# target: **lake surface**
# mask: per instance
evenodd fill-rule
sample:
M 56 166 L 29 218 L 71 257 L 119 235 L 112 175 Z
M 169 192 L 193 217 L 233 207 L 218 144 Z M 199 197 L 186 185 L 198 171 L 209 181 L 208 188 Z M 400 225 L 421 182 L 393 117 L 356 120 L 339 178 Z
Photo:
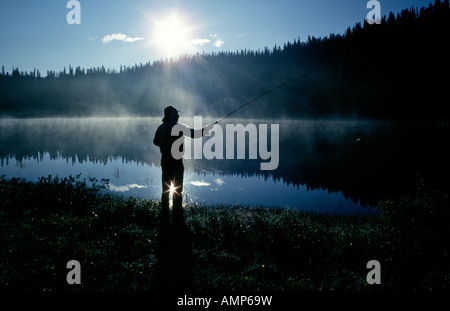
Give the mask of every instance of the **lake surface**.
M 287 207 L 307 211 L 350 214 L 367 214 L 376 212 L 376 206 L 379 200 L 402 195 L 414 189 L 418 174 L 434 181 L 442 177 L 448 172 L 447 161 L 448 152 L 440 143 L 448 133 L 448 125 L 430 125 L 425 129 L 414 126 L 383 121 L 351 120 L 251 120 L 225 119 L 222 126 L 225 133 L 225 124 L 267 124 L 269 129 L 273 123 L 279 125 L 279 164 L 275 170 L 261 171 L 260 164 L 268 160 L 249 159 L 248 148 L 244 159 L 185 159 L 184 202 L 194 202 L 210 204 L 228 204 L 253 205 L 282 208 Z M 65 176 L 81 174 L 81 178 L 109 179 L 109 191 L 120 195 L 159 200 L 161 195 L 160 151 L 152 142 L 155 131 L 161 122 L 160 118 L 46 118 L 40 119 L 0 119 L 0 174 L 6 178 L 21 177 L 35 182 L 40 176 Z M 180 122 L 194 127 L 194 118 L 181 117 Z M 212 137 L 203 137 L 202 144 L 206 143 Z M 196 149 L 189 138 L 186 142 Z M 214 120 L 203 120 L 204 125 Z

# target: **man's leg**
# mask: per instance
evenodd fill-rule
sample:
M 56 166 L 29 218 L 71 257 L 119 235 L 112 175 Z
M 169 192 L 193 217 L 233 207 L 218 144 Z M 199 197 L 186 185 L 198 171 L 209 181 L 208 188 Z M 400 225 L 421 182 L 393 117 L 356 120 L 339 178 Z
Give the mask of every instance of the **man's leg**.
M 183 164 L 179 165 L 178 165 L 175 172 L 174 185 L 175 190 L 173 194 L 173 215 L 174 221 L 183 222 L 184 220 L 182 202 L 183 184 L 184 168 Z
M 172 169 L 163 167 L 162 170 L 162 195 L 161 200 L 162 204 L 161 211 L 160 217 L 161 215 L 161 221 L 166 222 L 168 222 L 169 218 L 169 205 L 170 187 L 173 177 Z

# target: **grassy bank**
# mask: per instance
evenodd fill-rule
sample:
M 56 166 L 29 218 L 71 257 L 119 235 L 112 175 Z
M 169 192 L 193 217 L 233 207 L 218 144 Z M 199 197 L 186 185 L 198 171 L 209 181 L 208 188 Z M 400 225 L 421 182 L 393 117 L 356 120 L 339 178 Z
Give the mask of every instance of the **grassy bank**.
M 6 180 L 0 177 L 0 289 L 65 290 L 148 290 L 164 288 L 187 288 L 200 291 L 221 290 L 448 290 L 450 277 L 449 256 L 448 196 L 420 187 L 415 197 L 406 197 L 398 202 L 388 201 L 381 202 L 379 216 L 343 216 L 307 213 L 285 209 L 267 209 L 255 207 L 190 205 L 185 207 L 185 223 L 163 225 L 159 219 L 160 203 L 146 200 L 128 199 L 102 194 L 105 181 L 97 182 L 90 186 L 83 180 L 73 177 L 63 179 L 48 177 L 34 183 L 19 179 Z M 366 281 L 368 260 L 377 259 L 381 265 L 381 285 L 369 285 Z M 66 278 L 68 271 L 67 262 L 74 259 L 81 263 L 81 285 L 67 285 Z

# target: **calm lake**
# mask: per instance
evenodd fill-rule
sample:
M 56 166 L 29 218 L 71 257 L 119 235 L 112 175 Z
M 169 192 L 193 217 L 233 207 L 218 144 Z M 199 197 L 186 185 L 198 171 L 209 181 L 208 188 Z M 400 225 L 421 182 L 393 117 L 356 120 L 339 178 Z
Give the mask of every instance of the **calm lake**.
M 270 149 L 271 124 L 279 124 L 279 163 L 275 170 L 260 170 L 260 164 L 269 160 L 249 159 L 248 142 L 245 159 L 185 159 L 184 202 L 194 202 L 210 204 L 237 204 L 249 206 L 253 205 L 282 208 L 287 207 L 307 211 L 347 214 L 366 214 L 375 213 L 377 204 L 380 200 L 408 193 L 414 189 L 419 175 L 433 181 L 439 180 L 448 172 L 447 163 L 448 152 L 442 142 L 448 133 L 448 124 L 427 124 L 419 129 L 416 125 L 383 121 L 353 120 L 251 120 L 225 119 L 221 125 L 225 134 L 226 124 L 266 124 L 269 130 L 267 134 Z M 160 151 L 152 142 L 156 129 L 161 122 L 160 118 L 42 118 L 38 119 L 0 119 L 0 175 L 7 179 L 18 176 L 36 182 L 39 177 L 49 175 L 62 177 L 81 174 L 81 178 L 109 179 L 109 191 L 120 195 L 159 200 L 161 195 Z M 194 118 L 181 117 L 180 122 L 194 127 Z M 202 138 L 201 143 L 206 144 L 211 137 Z M 214 120 L 203 119 L 203 126 Z M 189 138 L 185 143 L 196 148 Z

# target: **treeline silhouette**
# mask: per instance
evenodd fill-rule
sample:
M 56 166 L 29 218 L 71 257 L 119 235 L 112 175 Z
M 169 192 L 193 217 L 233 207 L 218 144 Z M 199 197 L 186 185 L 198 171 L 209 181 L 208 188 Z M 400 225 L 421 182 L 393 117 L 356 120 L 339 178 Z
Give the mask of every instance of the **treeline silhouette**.
M 383 17 L 380 24 L 357 23 L 342 34 L 332 34 L 323 38 L 308 37 L 306 41 L 297 40 L 270 49 L 231 51 L 207 54 L 184 55 L 176 59 L 169 59 L 130 66 L 121 66 L 119 71 L 102 66 L 88 69 L 70 66 L 59 72 L 49 71 L 44 76 L 36 69 L 31 72 L 24 72 L 15 67 L 10 74 L 3 66 L 0 76 L 0 116 L 62 116 L 115 115 L 150 116 L 161 115 L 162 109 L 169 104 L 182 108 L 186 114 L 197 114 L 220 116 L 277 85 L 306 72 L 322 69 L 263 98 L 251 109 L 244 109 L 239 112 L 239 117 L 322 117 L 355 116 L 375 118 L 445 118 L 447 109 L 441 103 L 446 94 L 446 78 L 449 68 L 448 25 L 450 15 L 449 0 L 438 1 L 420 9 L 411 7 L 403 10 L 398 14 L 391 13 Z

